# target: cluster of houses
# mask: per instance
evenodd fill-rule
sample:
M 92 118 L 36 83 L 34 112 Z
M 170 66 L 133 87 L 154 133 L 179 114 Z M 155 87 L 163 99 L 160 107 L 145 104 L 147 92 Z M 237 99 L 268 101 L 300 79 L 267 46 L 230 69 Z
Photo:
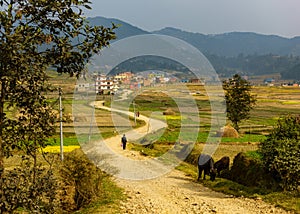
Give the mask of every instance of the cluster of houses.
M 160 84 L 169 84 L 178 82 L 182 82 L 187 83 L 187 82 L 194 83 L 200 82 L 200 80 L 194 79 L 189 79 L 179 80 L 175 77 L 166 74 L 162 74 L 158 72 L 151 72 L 139 74 L 135 74 L 131 72 L 124 72 L 114 76 L 110 76 L 100 73 L 96 73 L 92 75 L 92 83 L 84 82 L 78 83 L 75 88 L 78 92 L 95 91 L 98 95 L 107 94 L 113 94 L 118 91 L 120 87 L 132 89 L 138 89 L 142 87 L 148 87 Z
M 282 82 L 280 85 L 283 87 L 300 87 L 300 86 L 299 82 L 294 82 L 290 83 L 292 82 L 285 83 L 287 82 Z M 264 84 L 270 86 L 275 86 L 275 81 L 276 83 L 275 79 L 271 78 L 268 78 L 264 80 Z

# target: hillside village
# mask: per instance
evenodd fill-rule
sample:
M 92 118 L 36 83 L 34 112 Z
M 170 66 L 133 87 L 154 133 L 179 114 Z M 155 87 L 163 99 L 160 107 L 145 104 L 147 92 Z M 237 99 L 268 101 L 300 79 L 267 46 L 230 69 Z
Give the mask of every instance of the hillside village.
M 94 73 L 89 77 L 90 81 L 80 81 L 76 84 L 75 89 L 78 92 L 94 92 L 99 95 L 105 95 L 114 94 L 121 88 L 125 88 L 133 90 L 135 89 L 139 89 L 143 87 L 147 87 L 163 85 L 167 84 L 182 83 L 205 84 L 205 80 L 200 80 L 196 78 L 192 78 L 180 79 L 175 77 L 171 74 L 165 73 L 158 71 L 153 71 L 143 72 L 136 74 L 130 71 L 126 71 L 115 75 L 107 75 L 103 73 Z M 294 83 L 278 81 L 272 78 L 267 78 L 260 82 L 256 82 L 253 84 L 266 85 L 272 87 L 272 86 L 293 87 L 300 87 L 299 82 L 292 82 Z M 243 78 L 248 79 L 245 75 Z
M 149 72 L 144 72 L 136 74 L 129 72 L 123 72 L 118 74 L 114 76 L 108 75 L 101 73 L 95 73 L 90 76 L 91 81 L 87 82 L 81 82 L 76 85 L 74 89 L 78 92 L 94 92 L 99 95 L 108 94 L 114 94 L 121 88 L 127 88 L 132 90 L 137 89 L 144 87 L 156 86 L 160 85 L 178 83 L 180 82 L 185 83 L 191 83 L 204 84 L 198 79 L 193 78 L 180 80 L 170 74 L 163 73 L 158 71 L 151 71 Z

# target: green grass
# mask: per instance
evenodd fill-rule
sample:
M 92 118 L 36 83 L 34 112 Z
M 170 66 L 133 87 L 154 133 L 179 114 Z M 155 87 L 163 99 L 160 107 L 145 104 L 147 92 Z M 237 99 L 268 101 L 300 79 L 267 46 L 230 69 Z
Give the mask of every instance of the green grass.
M 224 193 L 228 195 L 232 195 L 236 197 L 241 197 L 241 196 L 249 198 L 256 198 L 261 197 L 267 194 L 266 190 L 262 190 L 258 188 L 253 188 L 247 187 L 232 181 L 221 178 L 216 178 L 216 180 L 214 182 L 210 181 L 202 181 L 202 182 L 205 186 L 209 187 L 214 190 L 220 192 Z
M 285 100 L 280 102 L 284 105 L 299 105 L 300 103 L 300 101 L 290 100 Z
M 171 129 L 167 128 L 163 134 L 161 131 L 147 136 L 144 138 L 149 142 L 155 142 L 163 144 L 166 143 L 173 143 L 178 141 L 178 137 L 180 132 L 180 128 L 175 128 Z M 230 142 L 242 143 L 255 142 L 260 142 L 265 139 L 266 139 L 266 135 L 254 134 L 244 134 L 238 138 L 234 138 L 224 137 L 221 138 L 221 142 L 225 142 L 223 143 Z M 190 133 L 188 130 L 183 130 L 181 134 L 182 138 L 186 140 L 186 141 L 193 140 L 194 140 L 195 133 L 191 132 L 195 129 L 192 129 Z M 198 133 L 197 142 L 201 142 L 203 143 L 207 142 L 207 141 L 209 134 L 210 133 L 201 131 L 201 126 L 200 128 L 200 132 Z M 210 138 L 214 140 L 214 137 Z M 215 139 L 220 139 L 216 137 Z
M 292 211 L 299 214 L 300 212 L 300 196 L 298 191 L 298 193 L 292 192 L 274 192 L 263 196 L 262 198 L 266 201 L 270 203 L 274 204 L 285 209 L 285 210 Z
M 262 157 L 262 154 L 257 151 L 247 151 L 246 154 L 248 157 L 255 159 L 260 159 L 261 161 Z
M 64 133 L 63 136 L 63 142 L 64 146 L 79 146 L 80 144 L 88 142 L 89 140 L 93 141 L 97 141 L 103 139 L 104 139 L 115 136 L 118 133 L 110 132 L 112 131 L 108 131 L 104 132 L 101 132 L 101 135 L 97 134 L 94 134 L 90 135 L 90 140 L 89 138 L 89 134 L 80 134 L 76 135 L 75 133 Z M 60 137 L 58 134 L 48 139 L 47 144 L 49 146 L 59 146 L 60 144 Z
M 151 147 L 151 148 L 139 145 L 130 146 L 127 148 L 134 150 L 134 151 L 138 151 L 143 155 L 153 157 L 159 157 L 166 153 L 171 147 L 170 145 L 159 145 L 153 144 Z
M 224 137 L 222 138 L 222 142 L 238 142 L 242 143 L 251 142 L 260 142 L 264 140 L 265 138 L 266 140 L 266 136 L 264 135 L 249 134 L 245 134 L 243 135 L 238 138 L 234 138 Z
M 72 136 L 68 136 L 63 138 L 63 142 L 65 146 L 75 146 L 79 145 L 78 140 L 76 135 Z M 54 136 L 51 138 L 49 138 L 47 144 L 50 146 L 59 146 L 60 144 L 60 136 Z

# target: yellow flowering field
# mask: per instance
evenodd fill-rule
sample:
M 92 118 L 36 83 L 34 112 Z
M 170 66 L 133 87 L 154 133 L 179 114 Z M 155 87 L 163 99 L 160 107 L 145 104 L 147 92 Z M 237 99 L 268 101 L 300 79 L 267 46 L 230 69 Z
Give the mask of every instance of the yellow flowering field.
M 60 146 L 48 146 L 42 150 L 45 152 L 54 153 L 59 153 L 60 151 Z M 76 146 L 64 146 L 63 149 L 64 152 L 70 152 L 76 149 L 78 149 L 81 147 L 78 145 Z

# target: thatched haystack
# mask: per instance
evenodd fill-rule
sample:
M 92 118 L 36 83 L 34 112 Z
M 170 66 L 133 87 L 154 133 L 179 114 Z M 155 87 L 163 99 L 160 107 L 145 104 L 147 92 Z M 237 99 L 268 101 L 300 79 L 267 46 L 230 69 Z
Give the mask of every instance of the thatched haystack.
M 219 137 L 223 136 L 221 137 L 225 137 L 238 138 L 239 137 L 239 133 L 230 125 L 226 125 L 226 126 L 221 129 L 221 130 L 217 132 L 217 136 Z
M 169 108 L 163 112 L 163 115 L 175 115 L 175 112 L 171 109 Z

